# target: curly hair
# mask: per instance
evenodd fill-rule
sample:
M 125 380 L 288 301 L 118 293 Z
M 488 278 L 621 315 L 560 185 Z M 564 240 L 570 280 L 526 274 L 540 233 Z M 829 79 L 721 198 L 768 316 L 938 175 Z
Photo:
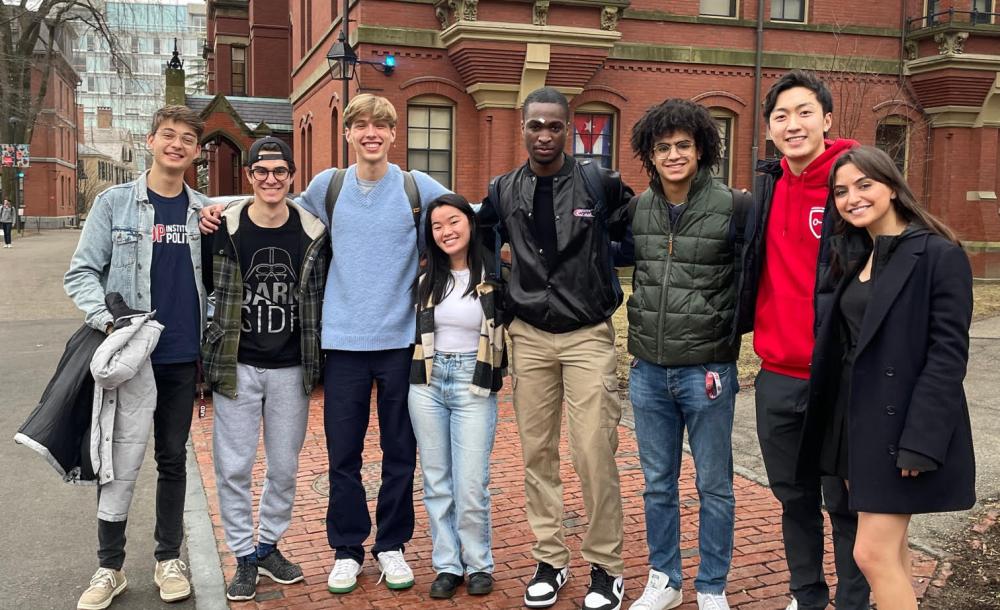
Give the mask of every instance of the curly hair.
M 651 178 L 655 180 L 658 175 L 652 157 L 653 148 L 659 139 L 679 131 L 689 132 L 694 139 L 699 152 L 699 167 L 715 168 L 720 162 L 722 144 L 717 125 L 705 107 L 688 100 L 673 98 L 650 108 L 632 128 L 630 143 L 635 157 L 641 160 L 644 168 Z

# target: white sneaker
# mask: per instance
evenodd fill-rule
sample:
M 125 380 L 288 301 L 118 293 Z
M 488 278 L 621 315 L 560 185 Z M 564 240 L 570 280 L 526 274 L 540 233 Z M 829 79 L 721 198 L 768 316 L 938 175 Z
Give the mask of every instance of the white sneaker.
M 669 579 L 667 575 L 651 568 L 646 586 L 641 597 L 630 606 L 630 610 L 667 610 L 678 607 L 682 602 L 682 594 L 680 590 L 669 586 Z
M 334 566 L 328 578 L 328 591 L 332 593 L 341 594 L 348 593 L 354 590 L 357 584 L 357 576 L 361 571 L 361 565 L 355 560 L 349 558 L 335 559 Z
M 725 594 L 710 594 L 698 592 L 697 595 L 697 602 L 699 610 L 731 610 Z
M 378 554 L 377 559 L 381 569 L 381 575 L 377 584 L 382 582 L 384 579 L 388 588 L 396 590 L 401 589 L 407 589 L 413 586 L 414 582 L 414 577 L 412 571 L 405 560 L 402 551 L 383 551 Z
M 798 610 L 798 607 L 797 600 L 793 597 L 791 601 L 784 610 Z

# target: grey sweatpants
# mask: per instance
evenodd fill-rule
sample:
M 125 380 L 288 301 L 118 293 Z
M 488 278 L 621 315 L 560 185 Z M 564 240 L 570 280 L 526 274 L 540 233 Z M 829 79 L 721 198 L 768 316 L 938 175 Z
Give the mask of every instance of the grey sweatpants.
M 262 420 L 267 470 L 259 506 L 259 542 L 276 545 L 290 524 L 295 494 L 299 454 L 303 445 L 308 417 L 308 397 L 302 388 L 302 366 L 274 369 L 264 369 L 237 363 L 237 398 L 231 399 L 218 393 L 213 394 L 214 429 L 213 436 L 213 455 L 221 518 L 227 544 L 237 558 L 254 552 L 251 481 Z

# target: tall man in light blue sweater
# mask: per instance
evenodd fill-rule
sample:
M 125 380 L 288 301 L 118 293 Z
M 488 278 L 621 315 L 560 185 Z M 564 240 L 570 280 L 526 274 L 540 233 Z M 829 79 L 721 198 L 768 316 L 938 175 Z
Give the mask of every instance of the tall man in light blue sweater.
M 325 396 L 324 413 L 330 473 L 330 493 L 327 516 L 328 543 L 335 551 L 335 562 L 327 583 L 331 593 L 347 593 L 354 590 L 365 554 L 363 545 L 372 528 L 361 476 L 362 454 L 369 421 L 372 384 L 376 385 L 383 476 L 376 509 L 376 538 L 372 550 L 389 589 L 405 589 L 413 585 L 413 575 L 403 556 L 404 545 L 411 539 L 414 525 L 413 490 L 416 445 L 407 408 L 409 370 L 416 325 L 411 290 L 418 270 L 418 238 L 402 170 L 387 159 L 395 137 L 396 111 L 388 99 L 364 93 L 353 99 L 344 111 L 345 136 L 356 155 L 357 163 L 348 168 L 331 217 L 326 208 L 327 191 L 337 170 L 331 168 L 316 175 L 297 202 L 328 225 L 333 251 L 324 299 L 321 342 L 325 355 Z M 422 208 L 448 190 L 427 175 L 412 171 Z M 213 209 L 203 219 L 203 230 L 214 228 Z
M 331 593 L 347 593 L 354 589 L 364 556 L 363 544 L 372 528 L 361 478 L 362 452 L 367 431 L 372 383 L 376 383 L 382 466 L 376 514 L 376 538 L 372 550 L 389 589 L 405 589 L 413 585 L 413 575 L 403 557 L 403 545 L 411 539 L 414 525 L 413 488 L 416 446 L 407 407 L 409 370 L 416 328 L 411 289 L 418 271 L 418 238 L 401 168 L 387 161 L 395 137 L 396 111 L 387 99 L 365 93 L 353 99 L 344 112 L 345 136 L 356 154 L 357 163 L 348 168 L 330 220 L 324 205 L 335 170 L 327 170 L 314 177 L 301 199 L 307 209 L 330 222 L 333 252 L 323 306 L 322 346 L 326 353 L 324 414 L 330 472 L 330 493 L 327 516 L 328 543 L 335 551 L 335 562 L 327 583 Z M 423 207 L 448 190 L 428 176 L 415 170 L 412 174 Z

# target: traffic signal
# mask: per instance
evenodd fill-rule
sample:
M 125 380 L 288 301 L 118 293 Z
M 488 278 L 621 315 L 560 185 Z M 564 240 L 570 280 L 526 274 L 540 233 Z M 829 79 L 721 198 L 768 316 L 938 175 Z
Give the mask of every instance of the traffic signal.
M 18 170 L 17 175 L 17 176 L 19 179 L 23 179 L 25 175 L 24 171 L 22 170 Z

